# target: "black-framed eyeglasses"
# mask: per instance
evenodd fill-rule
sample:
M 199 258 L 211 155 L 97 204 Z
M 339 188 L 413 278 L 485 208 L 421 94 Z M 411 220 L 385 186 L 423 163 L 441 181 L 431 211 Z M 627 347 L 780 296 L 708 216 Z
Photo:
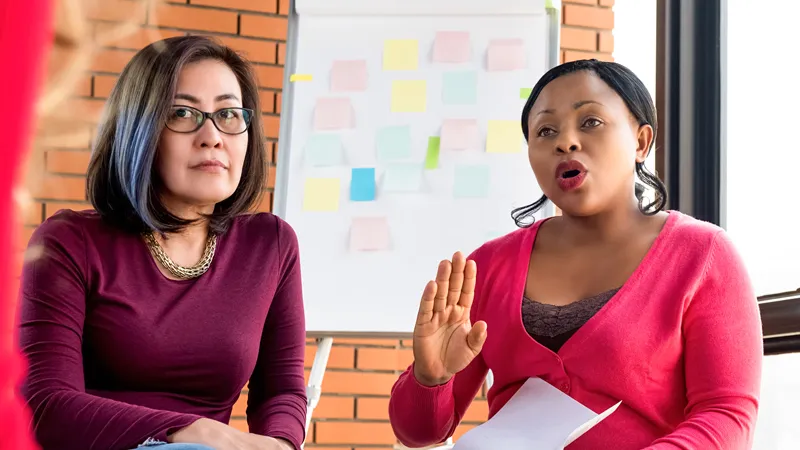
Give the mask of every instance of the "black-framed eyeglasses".
M 208 118 L 220 132 L 231 135 L 237 135 L 245 132 L 249 128 L 253 114 L 253 110 L 246 108 L 233 107 L 229 108 L 225 108 L 209 113 L 190 106 L 174 105 L 170 109 L 165 126 L 172 131 L 179 133 L 191 133 L 200 129 Z

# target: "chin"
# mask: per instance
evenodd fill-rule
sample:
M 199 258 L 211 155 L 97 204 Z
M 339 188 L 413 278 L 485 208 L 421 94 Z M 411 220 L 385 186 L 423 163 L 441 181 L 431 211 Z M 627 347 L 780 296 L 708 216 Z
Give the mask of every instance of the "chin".
M 564 215 L 575 217 L 588 217 L 598 214 L 602 209 L 597 203 L 593 201 L 586 195 L 577 195 L 571 194 L 569 195 L 560 195 L 555 198 L 549 197 L 553 203 L 562 213 Z

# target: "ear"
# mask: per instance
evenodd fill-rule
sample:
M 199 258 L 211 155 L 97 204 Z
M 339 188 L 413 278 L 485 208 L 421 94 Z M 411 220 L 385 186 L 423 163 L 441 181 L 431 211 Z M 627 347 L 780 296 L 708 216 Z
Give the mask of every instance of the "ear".
M 653 141 L 653 129 L 649 123 L 641 126 L 638 128 L 637 137 L 636 162 L 643 163 L 647 157 Z

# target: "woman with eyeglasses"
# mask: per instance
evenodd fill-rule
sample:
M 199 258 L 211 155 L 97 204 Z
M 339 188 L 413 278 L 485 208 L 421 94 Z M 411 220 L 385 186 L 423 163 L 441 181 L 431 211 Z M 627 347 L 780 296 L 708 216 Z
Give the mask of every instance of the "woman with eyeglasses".
M 108 100 L 88 170 L 87 193 L 95 211 L 60 211 L 37 229 L 29 244 L 40 256 L 25 265 L 22 278 L 20 344 L 30 366 L 22 391 L 34 415 L 34 433 L 43 450 L 125 450 L 139 447 L 168 450 L 207 449 L 299 449 L 303 441 L 306 412 L 304 361 L 305 329 L 297 239 L 290 226 L 272 214 L 250 212 L 259 202 L 267 173 L 257 85 L 250 65 L 233 51 L 207 38 L 187 35 L 156 42 L 137 53 L 124 70 Z M 246 413 L 250 434 L 227 426 L 235 403 L 246 384 L 249 391 Z

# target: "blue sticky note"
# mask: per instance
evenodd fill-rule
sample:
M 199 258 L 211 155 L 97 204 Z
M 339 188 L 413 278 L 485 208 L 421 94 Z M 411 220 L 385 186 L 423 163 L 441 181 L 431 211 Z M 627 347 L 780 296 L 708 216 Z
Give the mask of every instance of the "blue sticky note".
M 459 198 L 476 198 L 485 197 L 488 195 L 490 179 L 489 167 L 485 165 L 478 165 L 460 164 L 455 167 L 453 193 L 454 197 Z
M 383 190 L 390 192 L 413 192 L 421 190 L 423 168 L 421 164 L 413 163 L 397 163 L 388 165 L 385 171 L 383 183 Z
M 312 166 L 332 166 L 341 164 L 343 159 L 342 143 L 339 135 L 335 134 L 313 134 L 308 138 L 305 148 L 306 163 Z
M 443 81 L 442 100 L 444 104 L 457 105 L 477 104 L 477 73 L 473 71 L 460 71 L 458 72 L 446 72 L 443 76 Z
M 353 168 L 351 172 L 350 195 L 350 201 L 371 201 L 375 200 L 376 183 L 375 182 L 375 168 Z
M 411 156 L 411 134 L 409 126 L 388 126 L 378 130 L 376 136 L 377 158 L 379 162 L 390 162 L 405 159 Z

